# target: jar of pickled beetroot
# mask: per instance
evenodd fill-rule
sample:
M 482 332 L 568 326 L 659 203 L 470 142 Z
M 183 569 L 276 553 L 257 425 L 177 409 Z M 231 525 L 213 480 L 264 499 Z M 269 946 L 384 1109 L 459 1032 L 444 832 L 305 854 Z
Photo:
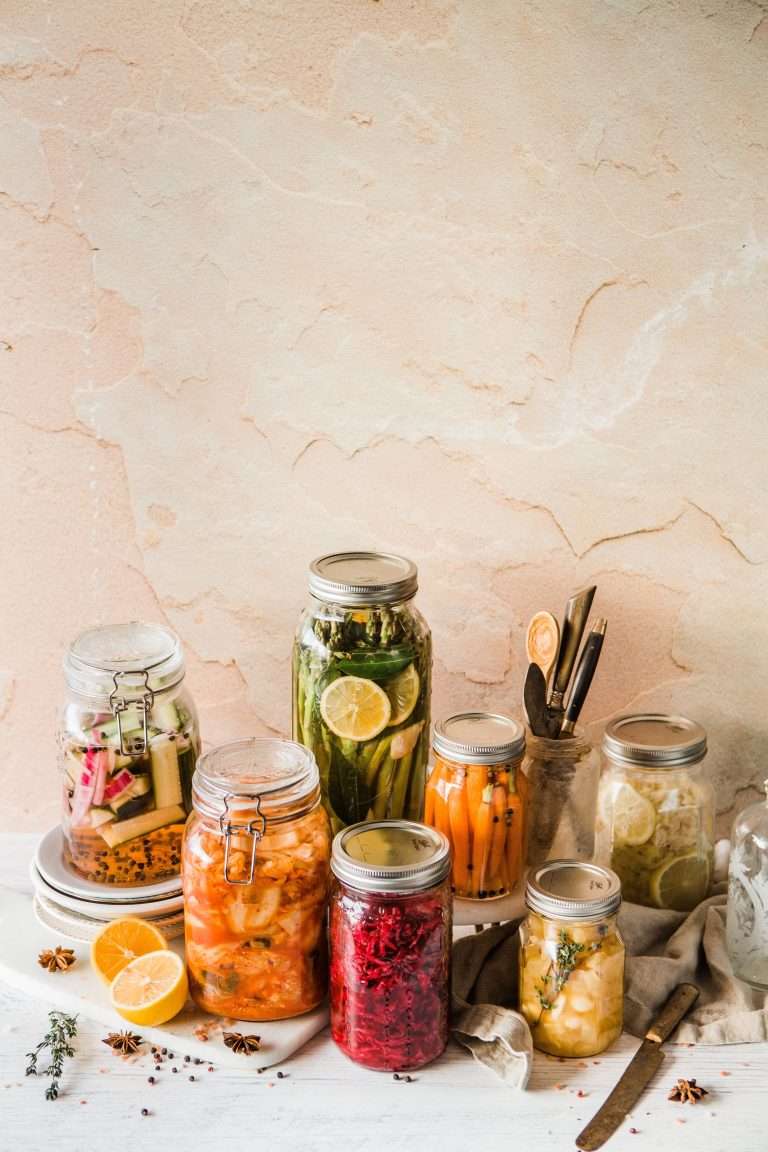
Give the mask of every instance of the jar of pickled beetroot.
M 404 1071 L 421 1067 L 441 1054 L 448 1040 L 450 943 L 451 939 L 450 846 L 446 837 L 433 828 L 403 819 L 354 825 L 335 836 L 332 855 L 333 884 L 330 915 L 330 1008 L 332 1037 L 344 1053 L 357 1063 L 376 1070 Z
M 519 768 L 526 745 L 522 725 L 505 716 L 479 712 L 469 712 L 453 716 L 436 725 L 433 741 L 435 760 L 426 788 L 424 821 L 445 834 L 452 846 L 452 879 L 454 892 L 461 897 L 484 899 L 508 894 L 521 879 L 523 864 L 526 780 Z
M 625 949 L 616 922 L 621 899 L 621 882 L 614 872 L 590 863 L 563 860 L 546 862 L 530 874 L 526 890 L 527 917 L 520 929 L 520 1009 L 531 1029 L 534 1047 L 557 1057 L 583 1057 L 597 1055 L 615 1041 L 622 1032 Z
M 319 1005 L 327 990 L 326 916 L 329 879 L 330 829 L 327 815 L 321 804 L 318 768 L 311 752 L 296 743 L 277 739 L 251 739 L 219 747 L 200 758 L 193 782 L 193 812 L 186 827 L 182 863 L 182 880 L 185 904 L 185 943 L 191 995 L 206 1012 L 248 1020 L 274 1020 L 297 1016 Z
M 63 773 L 63 827 L 66 859 L 78 873 L 93 881 L 120 886 L 147 885 L 179 874 L 182 831 L 191 803 L 191 783 L 200 744 L 196 710 L 184 683 L 185 667 L 180 641 L 172 631 L 162 625 L 134 622 L 85 631 L 73 642 L 63 662 L 68 693 L 59 728 L 59 758 Z

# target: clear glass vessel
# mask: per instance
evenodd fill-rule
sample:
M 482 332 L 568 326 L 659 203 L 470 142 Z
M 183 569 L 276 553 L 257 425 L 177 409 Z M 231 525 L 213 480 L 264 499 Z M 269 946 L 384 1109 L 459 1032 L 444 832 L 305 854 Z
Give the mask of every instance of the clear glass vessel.
M 191 802 L 191 783 L 200 743 L 196 710 L 184 683 L 184 658 L 176 635 L 161 625 L 134 622 L 88 630 L 73 642 L 63 662 L 68 691 L 59 726 L 58 741 L 63 783 L 62 823 L 66 858 L 75 870 L 90 880 L 121 887 L 150 884 L 179 874 L 182 832 Z
M 330 1005 L 332 1037 L 346 1055 L 359 1064 L 376 1070 L 404 1071 L 421 1067 L 443 1053 L 448 1037 L 450 951 L 452 926 L 450 880 L 450 847 L 446 838 L 435 830 L 414 822 L 397 820 L 359 824 L 339 833 L 334 840 L 332 862 L 334 877 L 330 913 Z
M 761 991 L 768 991 L 768 800 L 762 800 L 748 807 L 737 816 L 732 829 L 727 912 L 727 945 L 735 975 Z M 768 779 L 764 785 L 768 798 Z
M 429 629 L 412 602 L 418 586 L 416 566 L 404 558 L 376 553 L 354 552 L 324 556 L 310 566 L 310 602 L 300 619 L 293 651 L 293 737 L 311 749 L 319 765 L 323 798 L 335 831 L 361 820 L 404 817 L 421 819 L 429 744 L 431 641 Z
M 527 867 L 531 868 L 551 859 L 570 859 L 591 860 L 594 854 L 595 832 L 595 817 L 600 771 L 599 755 L 580 728 L 576 728 L 572 736 L 559 739 L 551 739 L 527 733 L 525 755 L 522 768 L 530 801 L 528 808 L 525 857 Z
M 448 838 L 452 848 L 452 881 L 455 894 L 462 897 L 483 899 L 508 894 L 522 878 L 527 781 L 519 770 L 526 742 L 522 726 L 506 716 L 475 712 L 455 715 L 436 725 L 433 743 L 435 761 L 427 783 L 424 822 L 439 829 Z
M 200 758 L 193 782 L 194 811 L 187 824 L 182 856 L 182 878 L 185 906 L 185 941 L 191 993 L 198 1006 L 214 1014 L 249 1020 L 272 1020 L 295 1016 L 314 1008 L 324 997 L 327 985 L 326 919 L 329 878 L 330 832 L 327 815 L 321 804 L 317 765 L 309 751 L 296 743 L 274 739 L 251 739 L 219 747 Z
M 688 911 L 706 897 L 710 887 L 714 856 L 714 794 L 701 765 L 706 753 L 706 733 L 701 726 L 685 718 L 660 714 L 643 714 L 616 718 L 607 726 L 602 746 L 605 758 L 598 805 L 598 859 L 613 868 L 621 878 L 624 899 L 647 906 Z
M 520 929 L 520 1009 L 531 1029 L 535 1048 L 558 1057 L 584 1057 L 599 1054 L 619 1037 L 622 1032 L 625 948 L 617 926 L 617 915 L 622 896 L 619 878 L 610 870 L 579 861 L 551 861 L 532 871 L 525 891 L 528 914 Z

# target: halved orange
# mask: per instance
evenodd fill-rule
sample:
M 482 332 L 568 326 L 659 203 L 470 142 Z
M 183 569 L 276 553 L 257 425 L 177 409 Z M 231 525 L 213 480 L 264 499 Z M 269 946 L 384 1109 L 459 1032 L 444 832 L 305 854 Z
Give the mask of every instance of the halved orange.
M 93 940 L 91 947 L 91 963 L 105 982 L 109 983 L 134 959 L 145 954 L 168 948 L 165 937 L 156 927 L 146 921 L 133 917 L 126 917 L 108 923 Z

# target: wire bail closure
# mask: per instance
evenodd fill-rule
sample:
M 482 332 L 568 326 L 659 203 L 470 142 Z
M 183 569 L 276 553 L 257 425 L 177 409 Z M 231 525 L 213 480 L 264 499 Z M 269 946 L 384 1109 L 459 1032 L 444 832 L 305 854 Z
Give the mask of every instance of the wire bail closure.
M 233 792 L 224 797 L 224 811 L 219 818 L 219 827 L 225 841 L 224 858 L 224 877 L 226 882 L 233 885 L 247 886 L 253 882 L 255 868 L 257 845 L 265 834 L 267 821 L 260 808 L 261 796 L 240 796 Z M 251 836 L 252 840 L 250 867 L 247 879 L 236 880 L 231 878 L 229 874 L 229 861 L 232 833 Z M 229 802 L 234 799 L 246 800 L 251 805 L 256 807 L 257 817 L 245 823 L 237 823 L 227 820 L 229 813 Z
M 141 674 L 144 679 L 144 693 L 140 698 L 128 699 L 121 695 L 118 680 L 126 675 L 136 675 L 136 672 L 115 672 L 113 676 L 114 691 L 109 695 L 109 703 L 111 710 L 117 720 L 120 754 L 126 756 L 141 754 L 145 753 L 149 745 L 148 726 L 148 717 L 154 703 L 154 694 L 149 686 L 149 672 L 145 670 Z M 125 748 L 122 721 L 122 717 L 129 707 L 135 707 L 142 715 L 142 737 L 134 737 L 130 748 Z

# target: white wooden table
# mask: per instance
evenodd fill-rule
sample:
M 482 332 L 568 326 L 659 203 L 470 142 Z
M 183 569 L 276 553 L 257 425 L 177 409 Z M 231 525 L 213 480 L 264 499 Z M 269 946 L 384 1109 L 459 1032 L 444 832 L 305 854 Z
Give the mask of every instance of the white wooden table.
M 277 1069 L 258 1076 L 253 1065 L 241 1071 L 194 1068 L 195 1082 L 181 1060 L 176 1076 L 166 1067 L 153 1087 L 146 1079 L 154 1071 L 149 1055 L 121 1061 L 99 1042 L 105 1030 L 80 1017 L 76 1059 L 68 1062 L 59 1101 L 45 1102 L 43 1079 L 24 1077 L 25 1054 L 45 1033 L 48 1010 L 57 1004 L 30 1001 L 0 985 L 0 1152 L 120 1152 L 143 1148 L 207 1149 L 252 1148 L 264 1152 L 499 1152 L 570 1149 L 578 1131 L 603 1100 L 638 1044 L 627 1036 L 596 1060 L 563 1062 L 537 1054 L 531 1083 L 526 1093 L 509 1090 L 456 1045 L 409 1084 L 355 1067 L 338 1052 L 326 1032 L 283 1067 L 284 1079 L 277 1078 Z M 765 1152 L 768 1147 L 768 1044 L 712 1048 L 667 1046 L 664 1070 L 608 1146 L 609 1152 L 690 1149 L 700 1152 Z M 36 837 L 0 835 L 0 884 L 28 890 L 27 869 Z M 667 1102 L 667 1090 L 678 1076 L 695 1077 L 711 1094 L 694 1107 Z

